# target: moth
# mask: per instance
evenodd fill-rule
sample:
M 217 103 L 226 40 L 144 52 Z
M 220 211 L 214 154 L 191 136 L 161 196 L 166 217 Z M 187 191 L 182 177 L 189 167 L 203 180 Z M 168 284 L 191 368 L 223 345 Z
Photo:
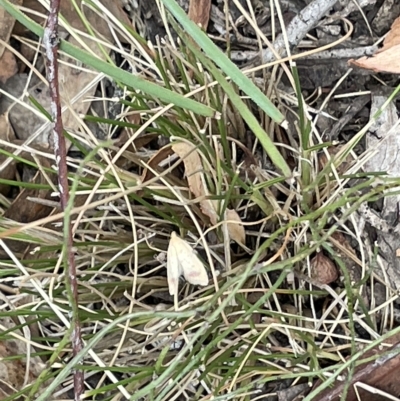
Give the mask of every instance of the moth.
M 172 232 L 167 253 L 167 276 L 169 291 L 170 295 L 178 295 L 179 278 L 182 274 L 186 281 L 191 284 L 205 286 L 208 284 L 208 278 L 206 270 L 193 248 L 184 240 L 178 236 L 175 232 Z

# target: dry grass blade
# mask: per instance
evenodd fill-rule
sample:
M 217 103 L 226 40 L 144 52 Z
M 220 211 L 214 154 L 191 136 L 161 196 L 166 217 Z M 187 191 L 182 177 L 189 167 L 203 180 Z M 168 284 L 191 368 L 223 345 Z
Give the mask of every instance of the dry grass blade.
M 76 124 L 65 133 L 71 144 L 67 160 L 69 189 L 75 205 L 60 213 L 54 158 L 45 148 L 32 144 L 37 120 L 14 122 L 2 115 L 0 183 L 0 295 L 2 366 L 20 366 L 18 380 L 10 380 L 5 392 L 8 401 L 24 398 L 37 401 L 74 398 L 70 386 L 76 368 L 85 375 L 84 399 L 154 401 L 214 399 L 240 401 L 275 397 L 292 401 L 294 396 L 312 401 L 346 393 L 346 385 L 369 371 L 366 383 L 390 394 L 394 375 L 381 376 L 370 357 L 396 373 L 398 347 L 387 348 L 398 337 L 400 316 L 395 271 L 384 268 L 395 252 L 382 252 L 384 239 L 396 237 L 398 228 L 383 218 L 399 191 L 400 178 L 370 171 L 377 148 L 365 149 L 373 134 L 380 144 L 386 140 L 376 128 L 395 129 L 373 121 L 379 114 L 389 122 L 396 116 L 395 91 L 375 108 L 375 93 L 368 92 L 361 103 L 352 101 L 362 92 L 346 93 L 360 81 L 371 84 L 367 76 L 358 81 L 350 72 L 309 89 L 306 84 L 318 74 L 304 74 L 304 65 L 275 65 L 246 79 L 238 67 L 240 78 L 273 101 L 290 124 L 285 128 L 273 121 L 263 109 L 216 64 L 218 54 L 266 54 L 266 44 L 281 34 L 291 40 L 293 15 L 303 15 L 297 1 L 271 8 L 269 2 L 181 2 L 180 23 L 188 19 L 189 4 L 195 34 L 212 40 L 218 52 L 200 48 L 188 30 L 182 30 L 164 7 L 170 0 L 127 2 L 104 0 L 78 3 L 78 9 L 68 8 L 74 2 L 65 0 L 63 28 L 81 48 L 62 42 L 69 55 L 81 59 L 66 75 L 65 104 Z M 12 77 L 2 91 L 22 107 L 22 115 L 48 122 L 41 50 L 37 37 L 22 30 L 7 43 L 25 69 L 26 80 Z M 287 48 L 295 59 L 341 42 L 344 51 L 358 19 L 352 13 L 348 21 L 325 19 L 304 38 L 299 49 Z M 71 219 L 78 299 L 77 313 L 82 324 L 83 349 L 73 357 L 71 341 L 71 308 L 62 257 L 64 243 L 63 218 Z M 91 57 L 88 42 L 104 49 L 101 56 Z M 26 141 L 15 141 L 21 124 L 29 134 Z M 28 21 L 35 35 L 42 35 L 42 28 Z M 20 82 L 21 92 L 12 94 L 13 82 Z M 181 103 L 176 108 L 165 95 L 170 94 Z M 23 342 L 26 348 L 9 348 L 17 340 Z M 91 76 L 98 62 L 102 72 Z M 380 76 L 390 88 L 396 83 Z M 37 11 L 40 3 L 26 0 Z M 32 85 L 36 75 L 41 85 Z M 76 20 L 81 10 L 85 19 Z

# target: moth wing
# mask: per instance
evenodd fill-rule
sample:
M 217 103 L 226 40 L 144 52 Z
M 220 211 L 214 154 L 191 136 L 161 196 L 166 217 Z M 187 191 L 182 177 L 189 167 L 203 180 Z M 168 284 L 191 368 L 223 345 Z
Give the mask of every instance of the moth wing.
M 167 253 L 167 278 L 169 291 L 170 295 L 174 295 L 178 293 L 179 282 L 179 278 L 182 273 L 182 269 L 180 264 L 178 255 L 179 255 L 178 251 L 176 248 L 176 243 L 175 239 L 177 238 L 175 233 L 172 233 Z
M 207 273 L 202 263 L 197 257 L 194 253 L 193 256 L 197 259 L 196 263 L 189 263 L 183 267 L 183 273 L 186 280 L 188 283 L 195 285 L 207 286 L 209 281 Z
M 178 252 L 178 258 L 185 280 L 191 284 L 204 286 L 208 285 L 209 279 L 205 268 L 203 264 L 198 257 L 195 251 L 191 248 L 189 244 L 182 240 L 186 246 L 182 247 L 182 252 Z

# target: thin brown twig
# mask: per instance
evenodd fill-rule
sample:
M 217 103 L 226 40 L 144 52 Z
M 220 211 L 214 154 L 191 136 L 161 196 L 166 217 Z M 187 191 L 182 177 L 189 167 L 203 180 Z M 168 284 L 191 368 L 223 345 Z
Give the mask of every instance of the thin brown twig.
M 60 0 L 51 0 L 49 14 L 45 27 L 43 40 L 46 51 L 47 78 L 49 83 L 49 87 L 51 100 L 51 110 L 53 121 L 53 128 L 52 132 L 54 151 L 58 175 L 58 182 L 60 197 L 61 208 L 64 212 L 68 205 L 69 197 L 68 172 L 66 158 L 67 154 L 66 143 L 63 133 L 63 128 L 61 110 L 61 103 L 58 76 L 58 64 L 57 55 L 59 39 L 58 36 L 58 15 L 60 8 Z M 63 257 L 66 271 L 66 283 L 67 289 L 72 306 L 72 322 L 73 328 L 71 336 L 73 355 L 75 356 L 81 351 L 83 346 L 81 334 L 81 326 L 79 318 L 77 274 L 76 269 L 75 259 L 73 251 L 73 239 L 72 228 L 69 220 L 69 216 L 64 216 L 64 234 L 65 244 L 63 248 Z M 84 378 L 83 371 L 79 370 L 75 370 L 74 375 L 74 395 L 75 401 L 79 401 L 84 391 Z
M 358 382 L 366 382 L 373 386 L 379 386 L 382 388 L 388 388 L 387 384 L 391 382 L 396 384 L 397 380 L 395 378 L 398 371 L 398 367 L 400 362 L 399 357 L 400 342 L 396 342 L 389 351 L 383 352 L 379 357 L 359 366 L 350 381 L 350 392 L 346 399 L 350 401 L 356 401 L 358 398 L 353 387 Z M 348 382 L 344 381 L 342 382 L 336 381 L 334 388 L 327 388 L 320 392 L 314 399 L 316 401 L 331 401 L 338 400 L 343 392 Z M 364 358 L 369 358 L 379 353 L 379 346 L 377 346 L 365 353 Z M 313 387 L 316 389 L 320 382 Z M 377 398 L 369 398 L 372 400 Z M 393 384 L 391 387 L 395 388 Z

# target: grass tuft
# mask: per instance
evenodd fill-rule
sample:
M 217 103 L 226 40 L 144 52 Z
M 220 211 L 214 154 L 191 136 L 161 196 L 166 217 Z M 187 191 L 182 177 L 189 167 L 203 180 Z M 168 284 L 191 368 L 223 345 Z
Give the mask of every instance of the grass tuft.
M 2 304 L 1 315 L 17 322 L 10 329 L 0 331 L 0 341 L 18 339 L 27 331 L 31 333 L 32 356 L 48 363 L 37 380 L 4 399 L 48 400 L 53 392 L 66 398 L 74 368 L 85 371 L 87 399 L 100 400 L 120 399 L 162 401 L 176 399 L 250 400 L 263 394 L 275 394 L 282 382 L 292 386 L 322 380 L 305 399 L 312 400 L 341 374 L 352 372 L 362 356 L 361 345 L 370 348 L 385 340 L 377 316 L 387 317 L 389 303 L 370 309 L 365 290 L 375 279 L 376 251 L 365 246 L 357 225 L 357 211 L 361 205 L 398 192 L 400 180 L 361 172 L 366 158 L 355 156 L 354 148 L 368 128 L 364 128 L 335 154 L 330 143 L 324 142 L 311 120 L 308 103 L 303 99 L 296 68 L 289 69 L 294 105 L 277 96 L 268 100 L 259 81 L 248 78 L 187 17 L 173 0 L 163 0 L 178 38 L 170 36 L 150 49 L 144 39 L 126 27 L 118 27 L 136 51 L 151 58 L 151 65 L 121 50 L 118 54 L 135 73 L 95 57 L 62 41 L 61 50 L 111 79 L 124 95 L 117 103 L 121 110 L 115 118 L 79 115 L 82 130 L 65 133 L 76 151 L 68 156 L 71 197 L 67 216 L 73 226 L 75 255 L 79 276 L 79 317 L 82 323 L 84 347 L 78 355 L 71 357 L 68 290 L 61 259 L 63 243 L 62 222 L 65 216 L 55 207 L 46 217 L 24 223 L 4 217 L 0 221 L 0 243 L 3 250 L 0 262 L 0 285 L 8 300 Z M 210 278 L 209 286 L 194 287 L 181 280 L 177 308 L 168 292 L 166 273 L 166 256 L 171 232 L 175 231 L 191 245 L 204 263 Z M 44 155 L 33 146 L 21 144 L 1 152 L 8 160 L 39 170 L 43 176 L 56 174 L 51 154 Z M 322 283 L 312 270 L 312 260 L 319 251 L 333 262 L 341 277 L 333 284 Z M 233 242 L 226 217 L 227 210 L 235 210 L 246 235 L 245 243 Z M 188 144 L 201 160 L 196 171 L 186 171 L 189 154 L 182 160 L 172 148 L 178 143 Z M 0 0 L 0 5 L 40 37 L 43 29 L 6 0 Z M 51 179 L 41 184 L 2 179 L 0 184 L 49 193 L 54 189 Z M 100 141 L 86 129 L 89 122 L 103 125 L 107 136 Z M 283 110 L 295 116 L 296 130 L 282 131 Z M 199 177 L 201 197 L 190 184 L 194 175 Z M 116 53 L 127 45 L 101 42 Z M 205 211 L 205 202 L 214 206 L 215 218 Z M 5 213 L 14 206 L 9 202 L 1 202 Z M 334 238 L 339 233 L 346 238 L 345 244 Z M 21 152 L 32 153 L 37 159 L 26 158 Z M 351 274 L 359 271 L 361 275 L 357 282 Z M 350 241 L 357 252 L 345 248 Z M 50 162 L 40 166 L 41 157 Z M 13 361 L 14 355 L 2 360 Z

